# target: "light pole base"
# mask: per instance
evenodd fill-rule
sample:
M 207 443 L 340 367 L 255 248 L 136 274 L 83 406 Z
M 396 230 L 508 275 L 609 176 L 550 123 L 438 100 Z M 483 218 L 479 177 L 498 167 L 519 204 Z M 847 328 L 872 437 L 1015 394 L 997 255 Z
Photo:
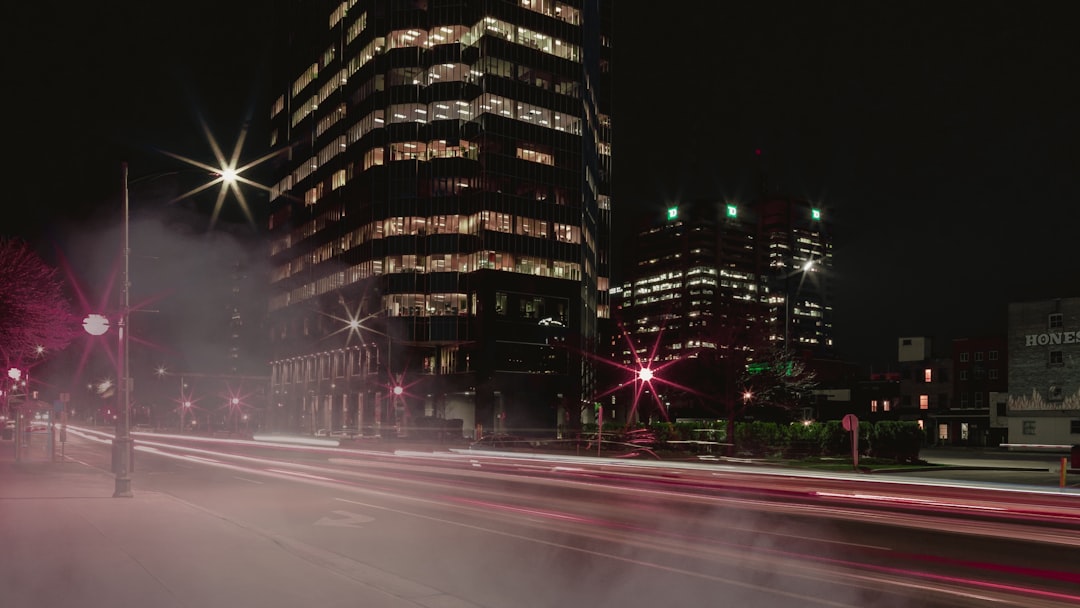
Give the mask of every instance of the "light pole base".
M 130 437 L 121 436 L 113 440 L 113 471 L 115 475 L 115 487 L 113 497 L 132 497 L 130 472 L 132 468 L 133 461 L 132 456 L 133 442 Z
M 123 477 L 118 476 L 115 481 L 115 487 L 113 497 L 133 497 L 133 493 L 131 489 L 131 479 L 125 476 Z

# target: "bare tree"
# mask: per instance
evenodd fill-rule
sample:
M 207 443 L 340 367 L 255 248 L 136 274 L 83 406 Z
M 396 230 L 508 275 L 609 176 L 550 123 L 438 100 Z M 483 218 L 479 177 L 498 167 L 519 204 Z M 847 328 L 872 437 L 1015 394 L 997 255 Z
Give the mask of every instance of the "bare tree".
M 67 346 L 76 335 L 78 325 L 56 269 L 48 264 L 22 240 L 11 238 L 0 238 L 0 325 L 0 354 L 3 358 L 4 368 L 20 365 L 43 350 L 58 350 Z
M 745 368 L 741 382 L 746 388 L 750 400 L 760 408 L 766 408 L 784 416 L 789 416 L 794 411 L 810 403 L 814 389 L 817 385 L 816 373 L 808 369 L 803 361 L 782 345 L 776 345 L 759 353 Z

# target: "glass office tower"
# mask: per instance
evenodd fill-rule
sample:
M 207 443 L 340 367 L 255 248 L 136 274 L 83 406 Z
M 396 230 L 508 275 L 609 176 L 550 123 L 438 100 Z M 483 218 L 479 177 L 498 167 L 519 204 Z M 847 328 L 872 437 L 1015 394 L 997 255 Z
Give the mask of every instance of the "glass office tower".
M 266 423 L 273 429 L 403 435 L 452 432 L 546 431 L 577 420 L 593 389 L 597 320 L 608 315 L 611 166 L 610 75 L 611 1 L 457 0 L 281 2 L 282 25 L 276 57 L 278 98 L 272 103 L 271 147 L 283 151 L 271 197 L 272 297 L 269 304 L 273 396 Z

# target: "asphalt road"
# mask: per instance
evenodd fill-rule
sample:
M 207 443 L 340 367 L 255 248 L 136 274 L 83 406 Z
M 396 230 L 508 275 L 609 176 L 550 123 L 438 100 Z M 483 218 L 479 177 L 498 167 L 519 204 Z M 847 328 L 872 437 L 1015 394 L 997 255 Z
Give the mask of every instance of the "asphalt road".
M 533 459 L 524 456 L 302 449 L 157 438 L 144 438 L 136 458 L 135 492 L 161 492 L 274 539 L 278 545 L 324 567 L 389 587 L 408 581 L 436 589 L 462 606 L 514 607 L 572 605 L 633 607 L 714 605 L 735 606 L 884 606 L 888 608 L 951 606 L 1064 606 L 1079 603 L 1080 496 L 1033 484 L 986 489 L 918 474 L 899 476 L 812 475 L 765 468 L 652 466 L 633 462 Z M 109 447 L 72 433 L 66 455 L 85 464 L 108 469 Z M 1051 476 L 1049 472 L 1015 470 L 1010 473 Z M 237 569 L 258 568 L 254 563 L 235 563 Z

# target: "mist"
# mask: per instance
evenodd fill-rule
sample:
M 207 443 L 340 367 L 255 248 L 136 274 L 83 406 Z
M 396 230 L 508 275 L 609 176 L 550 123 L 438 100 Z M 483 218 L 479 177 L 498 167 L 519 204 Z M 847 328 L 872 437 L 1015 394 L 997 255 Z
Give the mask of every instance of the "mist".
M 164 189 L 154 189 L 149 197 L 131 197 L 129 220 L 129 324 L 131 377 L 136 381 L 135 394 L 145 402 L 154 379 L 162 379 L 156 371 L 213 375 L 258 376 L 267 375 L 267 357 L 262 345 L 267 333 L 261 326 L 267 304 L 268 265 L 265 242 L 257 227 L 242 217 L 221 216 L 211 228 L 211 215 L 196 202 L 169 203 L 175 189 L 166 184 Z M 104 313 L 115 324 L 123 305 L 123 254 L 122 207 L 118 201 L 111 213 L 112 202 L 102 207 L 103 215 L 54 228 L 54 258 L 63 278 L 71 285 L 71 300 L 78 319 L 90 312 Z M 112 329 L 98 340 L 80 333 L 64 353 L 47 353 L 38 370 L 39 382 L 59 393 L 105 377 L 115 378 L 117 333 Z M 53 400 L 57 395 L 45 394 L 42 399 Z M 233 326 L 238 314 L 240 327 Z M 208 389 L 220 392 L 224 386 Z

